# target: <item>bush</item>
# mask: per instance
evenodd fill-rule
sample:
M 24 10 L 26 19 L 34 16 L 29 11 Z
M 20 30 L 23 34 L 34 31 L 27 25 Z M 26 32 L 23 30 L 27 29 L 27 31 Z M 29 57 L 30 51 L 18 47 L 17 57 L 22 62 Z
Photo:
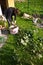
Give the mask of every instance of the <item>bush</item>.
M 2 49 L 1 51 L 0 49 L 0 64 L 5 65 L 9 64 L 10 65 L 15 65 L 13 64 L 18 65 L 33 65 L 31 64 L 36 65 L 42 65 L 43 63 L 43 52 L 42 54 L 43 50 L 43 38 L 39 37 L 40 36 L 36 37 L 38 36 L 34 37 L 35 35 L 33 31 L 32 30 L 26 31 L 28 30 L 20 30 L 18 34 L 16 35 L 9 35 L 9 37 L 7 41 L 9 41 L 5 43 L 7 43 Z

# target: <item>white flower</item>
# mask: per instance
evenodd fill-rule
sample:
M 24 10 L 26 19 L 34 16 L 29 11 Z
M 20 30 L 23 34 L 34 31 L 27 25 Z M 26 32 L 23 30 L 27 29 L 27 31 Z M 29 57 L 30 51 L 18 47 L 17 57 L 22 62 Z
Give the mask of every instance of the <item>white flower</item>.
M 36 30 L 33 31 L 36 32 Z
M 38 54 L 40 60 L 41 57 L 42 59 L 42 54 Z
M 42 54 L 36 53 L 38 54 L 36 54 L 39 59 L 43 57 Z
M 28 43 L 28 39 L 24 40 L 27 42 L 25 43 Z
M 24 43 L 24 41 L 25 40 L 21 39 L 21 43 Z
M 35 53 L 35 50 L 33 50 L 33 53 Z
M 28 39 L 28 36 L 26 36 L 26 39 Z
M 29 35 L 30 37 L 30 34 Z
M 42 46 L 42 43 L 40 43 L 40 46 Z
M 21 43 L 26 46 L 28 44 L 24 42 L 25 43 Z
M 23 39 L 21 39 L 21 43 L 26 46 L 27 45 L 26 41 L 25 43 Z

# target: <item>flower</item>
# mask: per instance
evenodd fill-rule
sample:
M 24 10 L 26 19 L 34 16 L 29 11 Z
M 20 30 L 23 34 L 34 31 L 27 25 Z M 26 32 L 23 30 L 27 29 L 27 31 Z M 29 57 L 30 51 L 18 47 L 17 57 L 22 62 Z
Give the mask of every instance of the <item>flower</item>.
M 22 39 L 21 38 L 21 43 L 26 46 L 28 44 Z

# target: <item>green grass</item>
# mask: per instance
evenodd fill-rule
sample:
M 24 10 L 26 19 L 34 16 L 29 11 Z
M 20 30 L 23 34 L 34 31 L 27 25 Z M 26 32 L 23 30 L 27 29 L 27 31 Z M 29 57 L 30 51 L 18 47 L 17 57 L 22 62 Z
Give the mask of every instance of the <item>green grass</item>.
M 20 32 L 18 34 L 14 35 L 9 34 L 8 37 L 8 38 L 5 45 L 4 45 L 2 49 L 0 49 L 0 65 L 43 65 L 43 56 L 42 58 L 43 54 L 43 28 L 39 28 L 33 24 L 33 22 L 30 18 L 29 20 L 21 18 L 22 17 L 17 16 L 17 25 L 19 26 Z M 19 8 L 22 12 L 26 12 L 29 13 L 28 9 L 27 6 L 28 8 L 27 3 L 22 3 L 16 2 L 16 4 L 15 4 L 17 8 Z M 28 37 L 28 43 L 27 44 L 29 45 L 26 46 L 22 44 L 21 43 L 21 39 L 23 39 L 25 43 L 26 39 L 24 39 L 24 37 Z M 30 7 L 31 7 L 31 6 L 30 5 Z M 25 7 L 26 7 L 26 8 L 25 9 Z M 34 51 L 34 52 L 33 53 L 33 51 Z M 38 55 L 39 55 L 39 56 L 38 57 Z M 41 56 L 41 57 L 40 58 L 40 56 Z
M 32 14 L 36 13 L 40 15 L 41 14 L 43 14 L 43 1 L 39 0 L 41 1 L 37 0 L 38 1 L 34 0 L 30 1 L 32 0 L 28 0 L 28 2 L 23 2 L 19 3 L 21 2 L 17 2 L 16 1 L 15 6 L 21 10 L 23 12 L 24 12 L 28 13 L 32 15 Z M 42 12 L 41 13 L 41 11 L 42 11 Z

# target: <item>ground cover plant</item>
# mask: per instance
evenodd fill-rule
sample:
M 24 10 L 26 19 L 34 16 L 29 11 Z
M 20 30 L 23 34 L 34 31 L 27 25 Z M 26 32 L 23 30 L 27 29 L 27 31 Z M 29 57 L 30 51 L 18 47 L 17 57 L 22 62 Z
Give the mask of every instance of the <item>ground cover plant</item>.
M 22 18 L 17 16 L 17 25 L 18 25 L 20 29 L 18 34 L 14 35 L 8 34 L 8 38 L 5 45 L 0 49 L 0 65 L 43 65 L 43 28 L 39 28 L 33 24 L 33 22 L 30 18 L 29 20 L 25 19 L 22 19 Z M 18 8 L 23 12 L 27 12 L 28 14 L 28 10 L 27 6 L 29 6 L 25 4 L 27 3 L 22 3 L 16 2 L 15 4 L 17 8 Z M 25 7 L 26 7 L 26 8 L 25 9 Z M 30 6 L 30 8 L 31 8 L 31 7 Z M 22 8 L 23 8 L 23 9 L 22 10 Z

